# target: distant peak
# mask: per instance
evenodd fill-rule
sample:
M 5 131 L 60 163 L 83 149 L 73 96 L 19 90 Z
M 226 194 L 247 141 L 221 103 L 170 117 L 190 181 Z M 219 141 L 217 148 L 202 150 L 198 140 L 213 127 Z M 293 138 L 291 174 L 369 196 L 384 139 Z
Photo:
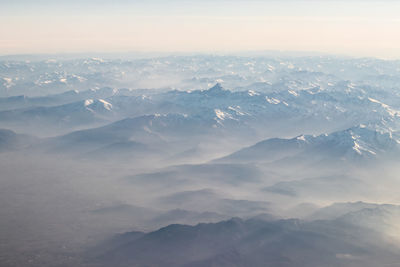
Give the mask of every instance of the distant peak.
M 223 88 L 220 83 L 217 83 L 217 84 L 210 88 L 210 89 L 203 91 L 204 92 L 209 95 L 217 96 L 224 95 L 230 92 L 230 91 Z
M 307 137 L 303 134 L 298 136 L 297 135 L 296 140 L 301 141 L 307 142 Z
M 214 86 L 209 89 L 209 91 L 225 91 L 225 90 L 220 83 L 216 83 Z

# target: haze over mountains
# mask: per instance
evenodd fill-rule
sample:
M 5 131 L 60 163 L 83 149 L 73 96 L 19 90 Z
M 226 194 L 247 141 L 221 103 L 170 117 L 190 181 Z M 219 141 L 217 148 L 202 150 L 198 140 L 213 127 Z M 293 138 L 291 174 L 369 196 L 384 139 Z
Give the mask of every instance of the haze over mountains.
M 0 61 L 0 202 L 3 206 L 0 210 L 0 265 L 9 266 L 397 266 L 400 257 L 399 230 L 398 161 L 400 157 L 400 62 L 371 59 L 340 58 L 327 56 L 309 57 L 249 57 L 200 55 L 130 60 L 90 58 L 85 59 L 30 61 Z

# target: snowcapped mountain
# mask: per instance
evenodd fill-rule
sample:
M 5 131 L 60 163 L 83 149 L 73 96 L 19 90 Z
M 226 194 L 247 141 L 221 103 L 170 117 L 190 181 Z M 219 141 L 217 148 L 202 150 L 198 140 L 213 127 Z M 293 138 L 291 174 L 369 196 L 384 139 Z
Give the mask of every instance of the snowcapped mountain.
M 115 115 L 112 104 L 102 99 L 88 99 L 58 106 L 45 106 L 19 109 L 4 111 L 0 111 L 0 121 L 3 125 L 11 127 L 14 129 L 29 131 L 33 133 L 44 133 L 39 130 L 44 127 L 48 130 L 48 134 L 54 132 L 56 133 L 65 131 L 67 129 L 72 130 L 81 127 L 89 127 L 113 121 Z
M 309 135 L 301 135 L 291 139 L 281 139 L 277 138 L 265 140 L 247 148 L 238 151 L 228 156 L 217 160 L 223 162 L 267 162 L 282 161 L 286 159 L 301 158 L 311 159 L 318 161 L 330 159 L 343 160 L 368 159 L 394 155 L 399 155 L 399 140 L 393 136 L 392 132 L 381 132 L 362 125 L 345 130 L 317 136 Z
M 39 109 L 44 124 L 47 117 L 53 117 L 47 113 L 60 112 L 65 109 L 58 119 L 57 133 L 62 133 L 62 123 L 66 122 L 64 134 L 67 127 L 80 127 L 84 124 L 91 126 L 101 122 L 95 120 L 102 116 L 93 116 L 91 121 L 86 109 L 79 108 L 71 109 L 68 105 L 92 99 L 107 102 L 107 110 L 112 106 L 112 112 L 106 116 L 104 123 L 115 121 L 128 117 L 134 117 L 152 114 L 159 114 L 180 113 L 208 121 L 213 119 L 218 127 L 225 127 L 228 133 L 250 133 L 260 139 L 273 136 L 288 136 L 303 132 L 318 133 L 346 128 L 359 124 L 372 125 L 381 125 L 381 129 L 398 130 L 399 124 L 400 108 L 397 104 L 400 98 L 395 92 L 385 91 L 369 86 L 359 85 L 349 82 L 338 82 L 327 87 L 313 86 L 308 88 L 290 87 L 283 88 L 277 87 L 272 91 L 265 93 L 250 89 L 246 91 L 225 90 L 219 83 L 205 90 L 138 91 L 126 89 L 114 89 L 107 87 L 95 90 L 77 91 L 71 91 L 61 94 L 35 98 L 29 97 L 12 97 L 0 99 L 3 111 L 0 115 L 0 121 L 14 121 L 14 127 L 22 119 L 18 116 L 22 112 L 34 114 Z M 87 117 L 84 123 L 77 121 L 67 119 L 76 116 Z M 40 125 L 35 129 L 33 123 L 28 130 L 35 133 L 40 131 Z M 99 108 L 104 107 L 104 102 L 96 104 Z M 15 129 L 23 130 L 24 123 Z M 48 121 L 48 126 L 54 125 L 54 121 Z
M 344 89 L 334 88 L 328 89 L 314 88 L 303 90 L 285 90 L 266 94 L 252 90 L 235 92 L 223 88 L 220 83 L 206 90 L 180 91 L 176 90 L 149 94 L 127 95 L 110 88 L 80 92 L 71 91 L 67 93 L 53 96 L 48 99 L 38 98 L 23 98 L 16 101 L 40 102 L 46 103 L 52 99 L 68 102 L 72 98 L 84 99 L 74 102 L 56 106 L 46 106 L 0 111 L 0 120 L 5 126 L 19 130 L 26 129 L 33 133 L 39 133 L 42 128 L 53 129 L 55 134 L 68 130 L 94 127 L 114 122 L 122 128 L 131 129 L 129 117 L 140 118 L 150 118 L 148 114 L 154 114 L 147 128 L 158 129 L 143 132 L 141 136 L 145 140 L 144 135 L 157 135 L 163 138 L 181 137 L 185 139 L 201 138 L 206 140 L 212 132 L 214 137 L 229 138 L 236 138 L 249 145 L 247 138 L 251 137 L 256 140 L 266 136 L 305 132 L 320 132 L 324 129 L 335 130 L 362 122 L 360 126 L 337 132 L 315 136 L 299 136 L 290 140 L 282 139 L 273 139 L 261 142 L 256 146 L 240 152 L 240 156 L 258 161 L 262 160 L 270 162 L 289 157 L 309 154 L 310 158 L 329 152 L 331 157 L 342 159 L 372 158 L 385 153 L 397 146 L 396 130 L 398 126 L 399 113 L 396 108 L 369 96 L 368 92 L 349 83 L 343 83 Z M 105 98 L 82 98 L 88 96 L 105 96 Z M 126 138 L 123 142 L 133 141 Z M 271 152 L 263 153 L 263 149 Z M 237 157 L 235 153 L 230 159 Z M 139 128 L 146 127 L 142 124 Z
M 356 267 L 397 266 L 400 261 L 399 241 L 400 199 L 398 195 L 400 146 L 400 62 L 362 58 L 356 59 L 326 56 L 307 57 L 265 56 L 230 56 L 199 55 L 133 59 L 83 58 L 79 59 L 15 60 L 0 57 L 0 199 L 0 229 L 1 251 L 0 266 L 294 266 L 351 266 Z M 124 231 L 107 242 L 105 238 Z
M 71 90 L 57 94 L 50 94 L 45 96 L 33 97 L 26 96 L 24 95 L 0 98 L 1 105 L 0 110 L 9 110 L 24 109 L 36 107 L 46 107 L 69 104 L 69 103 L 78 102 L 87 99 L 97 99 L 106 98 L 112 96 L 117 93 L 114 89 L 107 87 L 102 87 L 104 88 L 79 91 L 77 90 Z

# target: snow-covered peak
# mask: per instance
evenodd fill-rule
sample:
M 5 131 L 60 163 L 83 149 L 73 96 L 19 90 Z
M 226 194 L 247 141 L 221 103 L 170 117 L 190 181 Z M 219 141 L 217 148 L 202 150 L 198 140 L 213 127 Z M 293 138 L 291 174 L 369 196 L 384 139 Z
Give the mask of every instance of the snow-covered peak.
M 375 129 L 371 129 L 364 125 L 358 125 L 360 126 L 353 127 L 346 130 L 336 132 L 329 134 L 324 134 L 316 137 L 313 143 L 320 145 L 324 145 L 329 144 L 335 146 L 335 149 L 339 149 L 342 148 L 343 152 L 348 151 L 352 151 L 357 154 L 361 156 L 374 156 L 378 154 L 387 152 L 395 148 L 399 143 L 396 139 L 394 139 L 391 133 L 387 132 L 381 132 Z
M 113 109 L 113 105 L 110 103 L 102 99 L 95 99 L 97 100 L 92 99 L 88 99 L 84 101 L 84 103 L 85 107 L 91 110 L 105 110 L 110 111 Z
M 294 138 L 296 139 L 296 140 L 301 142 L 308 143 L 310 140 L 311 139 L 315 137 L 316 136 L 306 135 L 300 135 Z

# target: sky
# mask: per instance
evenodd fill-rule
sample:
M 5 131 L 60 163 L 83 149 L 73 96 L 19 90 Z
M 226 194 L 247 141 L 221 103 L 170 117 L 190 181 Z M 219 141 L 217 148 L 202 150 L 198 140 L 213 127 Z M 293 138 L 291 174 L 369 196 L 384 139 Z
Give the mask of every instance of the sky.
M 0 55 L 17 54 L 106 52 L 209 52 L 214 53 L 223 52 L 276 50 L 285 51 L 308 51 L 357 56 L 368 56 L 400 59 L 400 1 L 392 0 L 318 0 L 229 0 L 172 0 L 168 1 L 154 0 L 141 1 L 116 0 L 112 1 L 98 0 L 0 0 Z

